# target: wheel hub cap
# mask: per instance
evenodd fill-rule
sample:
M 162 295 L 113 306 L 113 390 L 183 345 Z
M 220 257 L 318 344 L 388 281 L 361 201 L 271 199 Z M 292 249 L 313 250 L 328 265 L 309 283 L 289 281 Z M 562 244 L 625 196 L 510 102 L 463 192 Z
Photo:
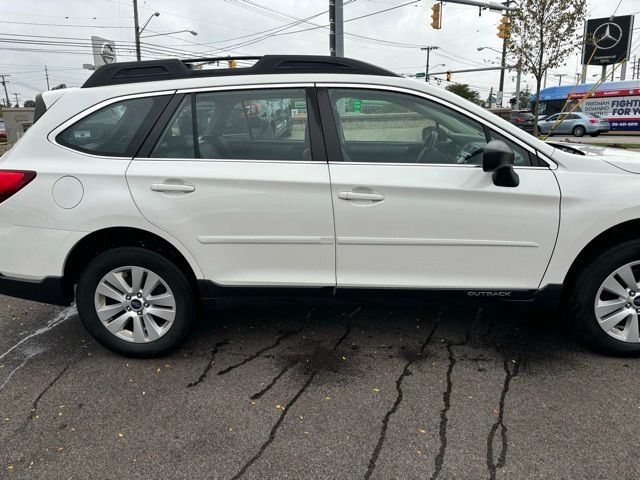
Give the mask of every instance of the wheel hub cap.
M 621 341 L 631 343 L 640 343 L 639 319 L 640 315 L 640 288 L 638 280 L 640 276 L 640 260 L 622 266 L 609 275 L 601 285 L 597 293 L 594 305 L 594 313 L 600 327 L 610 336 Z
M 121 339 L 135 343 L 145 343 L 155 341 L 167 333 L 173 324 L 176 313 L 176 300 L 167 283 L 156 273 L 146 268 L 135 266 L 128 266 L 115 269 L 106 274 L 97 285 L 94 301 L 97 315 L 102 323 L 109 332 Z

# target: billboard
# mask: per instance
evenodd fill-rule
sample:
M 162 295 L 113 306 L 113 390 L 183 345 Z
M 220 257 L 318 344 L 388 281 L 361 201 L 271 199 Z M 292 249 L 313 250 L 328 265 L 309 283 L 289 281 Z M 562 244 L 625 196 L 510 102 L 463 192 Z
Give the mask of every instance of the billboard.
M 628 58 L 632 38 L 633 24 L 633 15 L 594 19 L 590 19 L 586 22 L 582 53 L 582 65 L 588 64 L 599 66 L 618 63 Z
M 92 36 L 91 38 L 94 62 L 93 64 L 95 68 L 107 64 L 116 62 L 116 49 L 114 41 L 95 36 Z

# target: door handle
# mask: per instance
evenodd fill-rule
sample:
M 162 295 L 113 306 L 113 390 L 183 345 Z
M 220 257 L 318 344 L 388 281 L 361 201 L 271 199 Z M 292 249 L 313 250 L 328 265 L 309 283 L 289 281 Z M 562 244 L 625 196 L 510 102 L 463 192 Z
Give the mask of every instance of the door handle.
M 381 201 L 385 199 L 385 195 L 378 193 L 369 193 L 348 191 L 338 192 L 338 198 L 344 200 L 377 201 Z
M 195 191 L 195 187 L 193 185 L 179 184 L 164 184 L 161 183 L 157 184 L 153 184 L 149 187 L 152 191 L 161 192 L 186 193 L 190 193 Z

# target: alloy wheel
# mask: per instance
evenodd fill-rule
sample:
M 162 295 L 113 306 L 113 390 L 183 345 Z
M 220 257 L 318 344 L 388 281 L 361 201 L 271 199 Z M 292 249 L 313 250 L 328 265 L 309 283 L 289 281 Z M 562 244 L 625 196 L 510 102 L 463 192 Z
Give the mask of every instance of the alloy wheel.
M 145 343 L 155 341 L 167 333 L 173 324 L 176 314 L 176 300 L 173 293 L 166 282 L 159 275 L 148 269 L 137 266 L 126 266 L 112 270 L 103 277 L 98 284 L 94 298 L 96 312 L 99 319 L 108 331 L 119 338 L 135 343 Z
M 618 340 L 629 343 L 640 343 L 639 319 L 640 315 L 640 290 L 637 280 L 640 276 L 640 261 L 635 261 L 619 268 L 609 275 L 601 285 L 596 296 L 594 306 L 594 313 L 600 327 L 610 336 Z

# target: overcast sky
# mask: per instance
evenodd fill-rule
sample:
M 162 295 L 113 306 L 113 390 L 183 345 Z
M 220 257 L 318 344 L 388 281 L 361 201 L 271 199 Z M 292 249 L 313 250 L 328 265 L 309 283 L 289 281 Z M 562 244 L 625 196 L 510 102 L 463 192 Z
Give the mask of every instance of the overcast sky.
M 139 0 L 140 24 L 144 23 L 156 10 L 161 14 L 149 22 L 145 35 L 194 29 L 198 36 L 187 33 L 143 39 L 143 60 L 160 56 L 185 56 L 241 54 L 250 55 L 273 54 L 329 54 L 328 30 L 302 22 L 282 31 L 283 26 L 304 18 L 320 26 L 328 25 L 328 0 Z M 8 91 L 20 94 L 20 104 L 46 88 L 44 65 L 48 66 L 51 86 L 64 83 L 71 87 L 81 85 L 91 72 L 82 69 L 82 63 L 93 63 L 89 38 L 92 34 L 116 41 L 118 61 L 134 60 L 133 10 L 131 0 L 1 0 L 0 8 L 0 74 L 9 74 Z M 496 35 L 500 14 L 484 10 L 479 17 L 477 8 L 448 3 L 443 6 L 443 25 L 441 31 L 430 28 L 432 0 L 423 0 L 378 14 L 373 13 L 407 3 L 411 0 L 345 0 L 345 55 L 374 63 L 401 73 L 413 74 L 424 70 L 425 54 L 418 46 L 437 45 L 440 49 L 431 53 L 432 70 L 476 68 L 499 62 L 499 54 L 489 49 L 478 52 L 477 47 L 501 48 L 501 41 Z M 486 98 L 492 86 L 497 90 L 499 76 L 497 72 L 454 74 L 453 81 L 468 84 Z M 604 17 L 612 14 L 619 0 L 589 0 L 589 17 Z M 563 83 L 572 82 L 579 68 L 577 54 L 565 66 L 554 70 L 554 74 L 564 73 Z M 616 15 L 640 14 L 640 0 L 622 0 Z M 506 75 L 505 91 L 507 96 L 515 91 L 515 72 Z M 548 86 L 558 83 L 558 78 L 550 75 L 547 81 Z M 532 78 L 524 78 L 523 85 L 535 86 Z M 353 35 L 368 37 L 393 43 L 383 43 Z M 589 77 L 598 73 L 600 69 L 593 67 Z M 256 4 L 276 11 L 260 10 Z M 250 36 L 269 29 L 273 32 Z M 640 45 L 640 37 L 632 48 Z M 347 21 L 368 14 L 365 18 Z

